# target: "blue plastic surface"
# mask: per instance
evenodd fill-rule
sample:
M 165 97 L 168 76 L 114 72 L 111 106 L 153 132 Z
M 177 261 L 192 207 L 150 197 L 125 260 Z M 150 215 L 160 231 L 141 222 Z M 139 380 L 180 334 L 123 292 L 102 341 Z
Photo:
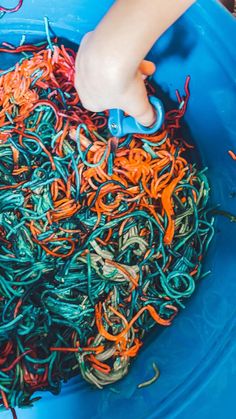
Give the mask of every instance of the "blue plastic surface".
M 234 402 L 236 383 L 236 236 L 236 224 L 222 217 L 216 217 L 216 234 L 205 263 L 205 271 L 211 270 L 211 274 L 200 283 L 194 296 L 186 308 L 176 319 L 172 327 L 165 330 L 159 335 L 154 333 L 132 366 L 129 375 L 111 389 L 95 390 L 77 379 L 64 386 L 60 397 L 55 397 L 47 394 L 33 409 L 18 411 L 19 419 L 63 419 L 138 418 L 178 418 L 185 419 L 236 418 Z M 155 79 L 160 86 L 160 96 L 167 107 L 175 98 L 175 88 L 182 89 L 187 75 L 191 75 L 191 98 L 186 117 L 186 135 L 192 138 L 200 152 L 200 157 L 209 170 L 213 204 L 220 204 L 221 209 L 236 213 L 236 163 L 228 155 L 228 149 L 236 150 L 236 120 L 235 116 L 236 102 L 236 24 L 232 17 L 215 0 L 199 0 L 161 39 L 154 47 L 150 55 L 158 68 Z M 87 0 L 26 0 L 19 14 L 5 16 L 0 22 L 0 41 L 8 41 L 17 44 L 23 33 L 27 33 L 27 41 L 33 41 L 45 38 L 42 17 L 47 15 L 56 34 L 78 44 L 83 34 L 95 26 L 112 2 L 108 0 L 97 1 Z M 140 390 L 136 385 L 152 376 L 152 361 L 157 363 L 161 371 L 161 378 L 150 387 Z M 11 414 L 1 412 L 1 418 L 10 419 Z M 0 67 L 10 65 L 5 60 L 0 62 Z

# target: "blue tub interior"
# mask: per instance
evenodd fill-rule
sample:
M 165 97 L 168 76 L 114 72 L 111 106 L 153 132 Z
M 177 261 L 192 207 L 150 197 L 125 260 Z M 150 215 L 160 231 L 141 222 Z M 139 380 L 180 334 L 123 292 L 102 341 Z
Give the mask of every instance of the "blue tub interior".
M 18 419 L 48 419 L 54 417 L 58 419 L 113 418 L 173 418 L 208 418 L 212 415 L 214 399 L 223 396 L 214 414 L 216 418 L 235 417 L 232 400 L 236 382 L 236 316 L 236 269 L 236 224 L 221 216 L 216 216 L 216 233 L 205 262 L 205 271 L 211 271 L 210 275 L 203 279 L 191 301 L 176 319 L 173 325 L 157 336 L 153 335 L 131 367 L 129 375 L 122 381 L 102 391 L 93 389 L 78 378 L 63 386 L 61 395 L 56 397 L 46 393 L 33 409 L 18 410 Z M 196 144 L 203 164 L 207 166 L 211 187 L 212 205 L 220 205 L 220 209 L 236 214 L 236 164 L 228 154 L 228 150 L 236 150 L 236 120 L 235 116 L 236 102 L 236 22 L 216 0 L 199 0 L 155 45 L 149 56 L 158 65 L 155 79 L 166 101 L 175 100 L 175 89 L 183 89 L 186 76 L 191 75 L 191 97 L 185 120 L 188 134 Z M 0 40 L 18 44 L 23 33 L 27 33 L 27 42 L 45 39 L 43 17 L 48 16 L 51 27 L 57 35 L 78 44 L 83 34 L 93 29 L 111 4 L 112 0 L 70 0 L 66 2 L 58 0 L 27 0 L 18 13 L 5 16 L 0 21 Z M 153 360 L 160 367 L 161 377 L 154 385 L 141 390 L 136 386 L 153 375 L 152 364 Z M 10 62 L 2 54 L 0 61 L 0 68 L 10 66 Z M 5 419 L 11 418 L 10 412 L 5 412 L 0 415 Z M 217 381 L 212 384 L 214 376 Z

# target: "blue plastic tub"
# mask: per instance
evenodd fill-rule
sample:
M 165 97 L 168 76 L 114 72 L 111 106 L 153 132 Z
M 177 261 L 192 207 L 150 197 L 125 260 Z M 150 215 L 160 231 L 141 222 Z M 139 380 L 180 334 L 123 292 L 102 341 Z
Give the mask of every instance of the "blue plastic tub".
M 216 220 L 216 234 L 205 263 L 205 271 L 211 270 L 211 274 L 202 281 L 188 306 L 178 317 L 171 328 L 166 329 L 158 337 L 154 334 L 133 364 L 128 376 L 110 389 L 96 390 L 76 379 L 64 386 L 61 395 L 57 397 L 45 394 L 33 409 L 18 411 L 19 419 L 66 419 L 135 418 L 139 419 L 154 418 L 209 419 L 213 414 L 215 418 L 235 418 L 236 352 L 236 224 L 220 216 Z M 160 85 L 166 101 L 175 99 L 175 88 L 182 89 L 187 75 L 191 75 L 191 98 L 186 117 L 188 135 L 196 142 L 202 161 L 209 169 L 212 203 L 219 204 L 221 209 L 236 214 L 236 163 L 228 155 L 229 148 L 236 152 L 236 46 L 236 22 L 215 0 L 199 0 L 162 38 L 153 48 L 151 56 L 157 65 L 156 82 Z M 27 0 L 19 13 L 6 16 L 0 21 L 0 41 L 8 41 L 18 44 L 23 33 L 27 33 L 27 41 L 44 40 L 43 16 L 48 16 L 52 27 L 57 35 L 79 44 L 82 35 L 94 27 L 111 4 L 112 0 L 70 0 L 66 2 L 58 0 Z M 140 390 L 136 385 L 153 375 L 152 364 L 154 360 L 161 369 L 161 377 L 153 386 Z M 0 59 L 0 67 L 9 65 L 4 55 L 4 60 Z M 5 412 L 0 415 L 5 419 L 11 417 L 10 413 Z

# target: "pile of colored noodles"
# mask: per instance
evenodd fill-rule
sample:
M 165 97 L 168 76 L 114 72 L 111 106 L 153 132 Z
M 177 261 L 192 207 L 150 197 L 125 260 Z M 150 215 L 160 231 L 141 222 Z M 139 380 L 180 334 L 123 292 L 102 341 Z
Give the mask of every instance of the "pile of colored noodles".
M 179 108 L 167 113 L 165 123 L 161 131 L 151 136 L 132 135 L 118 140 L 110 137 L 107 128 L 107 113 L 91 113 L 83 109 L 73 85 L 75 52 L 54 42 L 49 45 L 26 45 L 15 48 L 6 44 L 0 50 L 10 54 L 23 53 L 22 58 L 13 68 L 0 72 L 0 403 L 6 407 L 25 406 L 32 404 L 32 394 L 37 390 L 47 390 L 58 394 L 61 382 L 79 374 L 86 380 L 100 388 L 121 379 L 128 371 L 130 363 L 142 347 L 144 335 L 156 325 L 169 326 L 177 313 L 191 296 L 201 275 L 202 260 L 213 234 L 212 222 L 208 220 L 207 207 L 209 188 L 204 171 L 199 171 L 187 158 L 188 144 L 181 138 L 180 121 L 185 112 L 189 96 L 189 77 L 186 82 L 184 98 L 178 93 Z

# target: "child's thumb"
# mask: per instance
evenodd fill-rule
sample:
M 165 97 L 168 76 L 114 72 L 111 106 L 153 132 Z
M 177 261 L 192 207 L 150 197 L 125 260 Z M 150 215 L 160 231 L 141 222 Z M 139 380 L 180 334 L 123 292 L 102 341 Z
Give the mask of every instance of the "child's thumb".
M 155 121 L 155 112 L 152 106 L 149 101 L 145 85 L 143 80 L 141 74 L 130 87 L 128 91 L 123 99 L 124 106 L 122 106 L 123 111 L 137 120 L 137 122 L 144 126 L 151 126 Z
M 148 102 L 144 108 L 142 114 L 136 116 L 136 119 L 139 124 L 149 127 L 150 126 L 155 122 L 155 113 L 153 108 L 149 101 Z

